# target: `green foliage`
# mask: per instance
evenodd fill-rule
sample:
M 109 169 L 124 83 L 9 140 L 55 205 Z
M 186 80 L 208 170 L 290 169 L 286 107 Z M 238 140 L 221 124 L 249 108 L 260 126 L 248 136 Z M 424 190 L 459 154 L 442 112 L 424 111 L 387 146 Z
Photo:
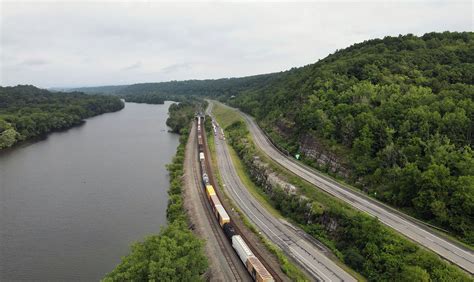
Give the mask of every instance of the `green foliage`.
M 339 51 L 314 64 L 277 74 L 271 83 L 263 83 L 256 87 L 247 89 L 228 102 L 254 115 L 278 145 L 293 154 L 299 152 L 302 139 L 309 135 L 333 145 L 328 151 L 339 147 L 349 151 L 347 165 L 351 174 L 346 180 L 376 195 L 379 199 L 410 211 L 415 216 L 447 229 L 466 242 L 474 244 L 474 199 L 472 142 L 474 138 L 474 56 L 474 33 L 446 33 L 428 33 L 421 37 L 410 35 L 370 40 Z
M 185 226 L 183 221 L 175 221 L 163 230 L 157 235 L 148 237 L 141 243 L 135 243 L 132 247 L 132 252 L 121 260 L 123 261 L 102 281 L 201 281 L 201 275 L 207 268 L 207 259 L 203 253 L 203 243 Z
M 195 106 L 178 107 L 174 104 L 169 107 L 175 106 L 174 111 L 183 111 L 180 116 L 189 117 L 178 130 L 181 134 L 177 152 L 171 164 L 166 165 L 170 178 L 170 187 L 168 191 L 169 197 L 167 211 L 168 226 L 161 230 L 159 234 L 147 237 L 144 241 L 133 244 L 131 248 L 131 253 L 124 257 L 119 265 L 110 273 L 105 276 L 104 281 L 202 281 L 202 275 L 208 268 L 207 258 L 204 254 L 204 242 L 191 232 L 187 223 L 188 219 L 184 208 L 182 195 L 185 147 L 189 131 L 189 125 L 194 113 Z
M 290 194 L 279 188 L 267 189 L 261 188 L 263 192 L 267 193 L 270 203 L 286 217 L 294 221 L 309 234 L 326 244 L 335 254 L 342 261 L 366 277 L 370 281 L 470 281 L 469 277 L 456 267 L 445 262 L 436 255 L 419 247 L 380 223 L 377 219 L 355 210 L 333 198 L 321 192 L 314 192 L 315 190 L 296 180 L 295 176 L 278 170 L 278 173 L 300 189 L 297 194 Z M 253 143 L 248 137 L 248 131 L 244 122 L 236 121 L 225 129 L 229 142 L 243 161 L 247 171 L 258 186 L 263 188 L 262 177 L 254 172 L 258 170 L 253 161 L 255 156 L 259 155 Z M 436 167 L 437 173 L 446 173 L 444 168 Z M 411 173 L 417 175 L 416 171 Z M 272 165 L 265 169 L 270 169 Z
M 124 104 L 117 97 L 107 97 L 96 95 L 86 95 L 82 93 L 75 92 L 71 93 L 54 93 L 31 86 L 24 85 L 20 85 L 15 87 L 0 87 L 0 149 L 10 147 L 17 142 L 45 134 L 54 130 L 65 129 L 81 123 L 86 118 L 107 112 L 117 111 L 123 108 Z
M 184 101 L 186 102 L 176 103 L 172 104 L 169 108 L 169 117 L 165 123 L 170 127 L 172 132 L 180 133 L 181 135 L 181 130 L 188 128 L 190 120 L 194 117 L 194 114 L 201 108 L 200 104 L 194 102 Z

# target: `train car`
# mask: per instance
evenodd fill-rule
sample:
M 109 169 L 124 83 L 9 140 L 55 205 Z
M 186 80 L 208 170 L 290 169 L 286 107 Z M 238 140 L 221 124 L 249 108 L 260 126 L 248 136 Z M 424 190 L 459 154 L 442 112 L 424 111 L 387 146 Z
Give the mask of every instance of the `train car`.
M 226 211 L 222 205 L 218 205 L 216 206 L 215 206 L 217 218 L 221 227 L 223 227 L 224 224 L 229 223 L 230 223 L 230 218 Z
M 247 269 L 248 271 L 251 275 L 254 280 L 254 281 L 261 282 L 273 282 L 274 280 L 272 276 L 256 256 L 249 256 L 246 262 Z
M 204 161 L 205 159 L 204 154 L 205 153 L 201 152 L 199 154 L 199 159 L 200 161 Z
M 216 206 L 221 205 L 222 205 L 217 195 L 211 195 L 210 198 L 211 205 L 216 216 L 217 218 L 217 212 L 215 208 Z
M 205 161 L 200 161 L 201 171 L 203 174 L 206 173 L 206 168 Z
M 202 180 L 204 185 L 209 185 L 209 178 L 206 172 L 205 171 L 202 175 Z
M 247 259 L 252 256 L 254 256 L 252 252 L 240 235 L 236 235 L 232 237 L 232 247 L 234 248 L 244 265 L 246 265 Z
M 226 223 L 223 225 L 223 229 L 225 234 L 229 241 L 232 241 L 232 237 L 236 235 L 238 235 L 237 234 L 232 224 L 230 223 Z
M 209 202 L 210 200 L 211 195 L 216 195 L 215 191 L 212 185 L 207 185 L 206 187 L 206 191 L 208 198 Z

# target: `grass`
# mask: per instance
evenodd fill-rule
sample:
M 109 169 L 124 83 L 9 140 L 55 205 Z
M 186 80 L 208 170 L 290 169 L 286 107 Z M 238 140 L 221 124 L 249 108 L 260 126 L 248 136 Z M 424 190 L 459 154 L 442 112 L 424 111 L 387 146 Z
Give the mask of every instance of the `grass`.
M 214 103 L 214 106 L 212 111 L 218 122 L 221 127 L 225 129 L 228 126 L 237 121 L 244 121 L 243 117 L 235 110 L 219 103 Z

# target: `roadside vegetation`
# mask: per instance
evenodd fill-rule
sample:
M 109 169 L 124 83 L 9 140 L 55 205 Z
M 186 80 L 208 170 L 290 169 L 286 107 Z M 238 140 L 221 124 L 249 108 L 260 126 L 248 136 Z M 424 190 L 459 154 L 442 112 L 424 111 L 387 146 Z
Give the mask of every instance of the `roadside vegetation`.
M 291 261 L 287 257 L 280 248 L 275 245 L 270 241 L 260 232 L 256 228 L 250 221 L 246 215 L 235 204 L 228 196 L 225 190 L 221 191 L 229 201 L 231 206 L 238 214 L 244 225 L 258 237 L 263 244 L 277 259 L 280 265 L 281 270 L 293 281 L 309 281 L 305 274 Z M 211 122 L 211 118 L 206 118 L 205 125 L 207 137 L 207 141 L 211 154 L 211 159 L 213 168 L 216 173 L 217 180 L 221 188 L 223 184 L 219 173 L 219 169 L 217 165 L 217 159 Z M 245 185 L 252 185 L 256 188 L 254 183 L 250 180 L 242 166 L 242 164 L 234 152 L 232 157 L 234 162 L 241 166 L 236 168 Z M 230 122 L 236 118 L 240 118 L 240 115 L 232 113 L 221 115 L 219 115 L 219 125 L 221 125 L 222 118 L 226 119 L 228 118 L 227 122 Z M 261 190 L 254 189 L 253 193 L 261 193 Z M 268 201 L 262 203 L 269 205 Z M 220 111 L 219 107 L 214 109 Z M 267 206 L 267 208 L 272 208 L 271 206 Z
M 433 253 L 418 246 L 389 228 L 381 224 L 377 219 L 355 210 L 346 204 L 318 190 L 282 168 L 268 159 L 257 150 L 250 137 L 245 123 L 236 117 L 233 122 L 225 128 L 227 138 L 241 159 L 248 174 L 252 176 L 252 171 L 257 170 L 253 161 L 255 156 L 270 164 L 270 168 L 299 189 L 296 195 L 290 195 L 282 189 L 266 190 L 261 187 L 258 178 L 252 178 L 260 191 L 266 195 L 265 199 L 284 216 L 300 226 L 305 231 L 328 246 L 340 260 L 365 277 L 370 281 L 470 281 L 471 277 L 457 267 L 446 262 Z M 218 105 L 215 112 L 226 118 L 233 115 L 232 111 Z
M 87 95 L 79 92 L 65 93 L 52 92 L 29 85 L 21 85 L 13 87 L 0 87 L 0 150 L 14 145 L 19 142 L 43 135 L 52 131 L 66 129 L 79 124 L 83 122 L 85 118 L 95 116 L 103 113 L 121 110 L 124 106 L 123 102 L 117 97 L 108 97 L 97 95 Z
M 204 253 L 204 242 L 197 237 L 189 228 L 190 224 L 183 205 L 183 171 L 186 144 L 189 133 L 189 126 L 197 105 L 192 106 L 170 107 L 170 117 L 167 121 L 175 125 L 174 131 L 181 133 L 179 144 L 176 155 L 167 167 L 170 177 L 170 187 L 168 191 L 169 197 L 167 211 L 168 226 L 163 228 L 158 235 L 149 236 L 142 242 L 137 242 L 132 245 L 130 254 L 122 258 L 122 262 L 110 273 L 105 277 L 103 281 L 203 281 L 202 275 L 207 271 L 208 265 L 207 258 Z M 184 120 L 180 117 L 189 117 Z
M 445 33 L 427 33 L 421 37 L 410 35 L 371 40 L 338 51 L 315 64 L 283 73 L 278 80 L 257 89 L 249 90 L 227 101 L 256 117 L 259 123 L 278 145 L 292 155 L 300 154 L 306 163 L 327 172 L 337 173 L 343 170 L 345 180 L 367 192 L 368 194 L 455 234 L 458 238 L 470 244 L 474 244 L 474 165 L 473 150 L 474 128 L 474 104 L 473 67 L 474 33 Z M 311 146 L 325 157 L 315 156 L 310 150 Z

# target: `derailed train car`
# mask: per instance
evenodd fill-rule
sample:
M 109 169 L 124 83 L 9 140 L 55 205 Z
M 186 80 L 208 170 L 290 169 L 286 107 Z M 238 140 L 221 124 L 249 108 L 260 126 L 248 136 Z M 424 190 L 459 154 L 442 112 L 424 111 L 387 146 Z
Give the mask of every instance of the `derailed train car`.
M 197 120 L 198 150 L 198 157 L 200 164 L 202 180 L 203 186 L 206 192 L 207 197 L 213 212 L 220 225 L 229 241 L 231 242 L 234 249 L 242 262 L 254 280 L 260 282 L 269 282 L 274 281 L 272 276 L 257 257 L 252 252 L 241 236 L 237 233 L 232 225 L 231 219 L 217 196 L 213 186 L 209 183 L 209 177 L 206 168 L 206 162 L 204 152 L 203 131 L 202 129 L 204 125 L 201 121 L 202 117 L 198 115 Z M 214 134 L 216 134 L 216 127 L 213 122 L 213 125 Z

